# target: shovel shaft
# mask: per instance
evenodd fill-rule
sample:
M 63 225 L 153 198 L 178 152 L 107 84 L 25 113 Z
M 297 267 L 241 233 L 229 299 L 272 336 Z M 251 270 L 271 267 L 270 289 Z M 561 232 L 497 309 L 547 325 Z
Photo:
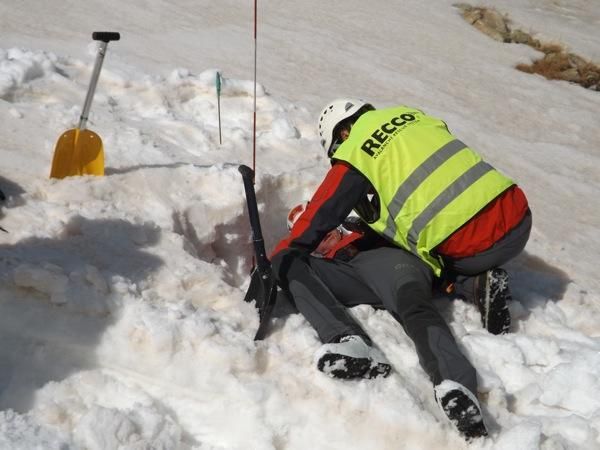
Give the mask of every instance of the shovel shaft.
M 267 257 L 260 222 L 255 191 L 254 188 L 254 171 L 247 166 L 241 165 L 237 168 L 242 175 L 246 196 L 248 210 L 252 233 L 252 238 L 255 252 L 257 267 L 261 273 L 265 273 L 270 270 L 270 263 Z
M 120 40 L 120 34 L 115 32 L 93 32 L 92 39 L 100 41 L 100 42 L 88 90 L 82 111 L 78 128 L 81 129 L 85 129 L 89 113 L 97 84 L 109 41 L 114 40 Z

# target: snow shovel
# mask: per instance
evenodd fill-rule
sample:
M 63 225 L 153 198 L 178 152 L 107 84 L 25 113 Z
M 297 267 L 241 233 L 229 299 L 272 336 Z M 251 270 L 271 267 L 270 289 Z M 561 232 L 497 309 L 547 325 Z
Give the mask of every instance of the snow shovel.
M 246 197 L 251 228 L 256 261 L 256 265 L 251 275 L 251 281 L 247 292 L 244 301 L 249 302 L 255 301 L 259 314 L 259 327 L 253 340 L 261 340 L 266 337 L 270 320 L 275 304 L 277 296 L 277 285 L 273 276 L 271 266 L 266 254 L 261 228 L 255 192 L 253 183 L 254 179 L 254 172 L 249 166 L 241 165 L 237 168 L 242 175 Z
M 61 179 L 68 176 L 83 175 L 104 175 L 104 156 L 102 140 L 96 133 L 86 128 L 86 123 L 106 51 L 108 42 L 120 40 L 119 32 L 93 32 L 92 39 L 100 42 L 100 43 L 87 94 L 85 100 L 78 127 L 65 132 L 59 137 L 55 147 L 51 170 L 50 178 L 57 178 Z

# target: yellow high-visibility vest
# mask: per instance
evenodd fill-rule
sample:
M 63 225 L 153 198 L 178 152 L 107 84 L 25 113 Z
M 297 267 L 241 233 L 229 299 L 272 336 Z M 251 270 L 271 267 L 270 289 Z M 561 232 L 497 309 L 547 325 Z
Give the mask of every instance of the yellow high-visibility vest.
M 371 183 L 377 194 L 379 207 L 373 218 L 363 217 L 372 229 L 394 243 L 418 256 L 430 266 L 436 275 L 440 275 L 442 263 L 430 252 L 514 183 L 487 163 L 477 154 L 449 132 L 444 122 L 415 109 L 406 107 L 395 107 L 387 109 L 371 111 L 362 115 L 353 126 L 349 137 L 335 152 L 333 159 L 346 161 L 365 176 Z

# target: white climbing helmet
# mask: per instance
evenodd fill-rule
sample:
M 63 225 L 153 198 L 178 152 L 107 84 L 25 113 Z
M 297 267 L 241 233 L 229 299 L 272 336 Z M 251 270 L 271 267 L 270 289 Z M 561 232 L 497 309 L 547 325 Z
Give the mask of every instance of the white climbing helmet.
M 350 117 L 358 113 L 361 109 L 370 110 L 375 108 L 370 104 L 358 99 L 336 99 L 328 104 L 323 110 L 320 116 L 318 124 L 318 130 L 321 144 L 329 156 L 330 151 L 332 146 L 335 127 L 341 122 Z

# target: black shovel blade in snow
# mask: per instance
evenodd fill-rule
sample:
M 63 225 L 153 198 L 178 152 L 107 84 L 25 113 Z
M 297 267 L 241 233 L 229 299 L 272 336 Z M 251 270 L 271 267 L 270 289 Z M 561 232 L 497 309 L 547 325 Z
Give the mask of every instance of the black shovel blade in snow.
M 257 266 L 252 271 L 250 284 L 244 298 L 245 303 L 254 301 L 259 313 L 259 326 L 255 336 L 254 340 L 260 340 L 264 339 L 267 333 L 271 315 L 276 302 L 277 292 L 277 285 L 274 280 L 270 270 L 266 273 L 261 274 Z

